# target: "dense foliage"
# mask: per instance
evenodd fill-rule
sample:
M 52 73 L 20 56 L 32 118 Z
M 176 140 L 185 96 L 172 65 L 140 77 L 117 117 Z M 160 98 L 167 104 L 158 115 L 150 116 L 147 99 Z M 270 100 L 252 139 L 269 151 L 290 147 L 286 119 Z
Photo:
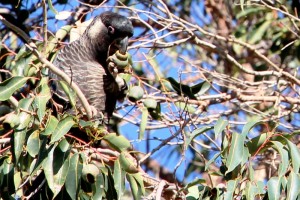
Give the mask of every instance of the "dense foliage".
M 221 1 L 215 0 L 159 1 L 111 1 L 85 0 L 81 2 L 64 0 L 32 1 L 10 1 L 0 0 L 0 29 L 1 35 L 0 74 L 0 196 L 4 199 L 17 198 L 60 199 L 122 199 L 126 198 L 167 199 L 295 199 L 300 195 L 300 168 L 299 133 L 299 60 L 300 50 L 298 13 L 300 6 L 296 1 Z M 57 105 L 53 103 L 47 71 L 55 67 L 51 64 L 57 52 L 81 31 L 81 23 L 106 10 L 111 10 L 129 17 L 135 28 L 134 37 L 130 39 L 131 68 L 121 74 L 129 86 L 127 99 L 118 105 L 109 129 L 98 121 L 88 120 L 79 112 L 58 112 Z M 68 95 L 76 99 L 76 94 L 70 89 Z

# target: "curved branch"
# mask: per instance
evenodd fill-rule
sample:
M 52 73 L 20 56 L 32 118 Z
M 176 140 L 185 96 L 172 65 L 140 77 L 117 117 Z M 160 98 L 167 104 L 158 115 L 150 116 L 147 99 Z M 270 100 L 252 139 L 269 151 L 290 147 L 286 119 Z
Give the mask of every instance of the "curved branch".
M 74 90 L 83 106 L 86 112 L 86 114 L 89 120 L 92 119 L 92 111 L 90 106 L 87 100 L 82 92 L 76 83 L 72 82 L 72 85 L 71 83 L 71 79 L 65 73 L 55 66 L 49 61 L 38 51 L 37 47 L 26 33 L 19 28 L 17 27 L 5 20 L 5 18 L 0 15 L 0 21 L 1 21 L 9 28 L 13 30 L 27 42 L 26 46 L 30 49 L 29 50 L 33 52 L 33 54 L 55 74 L 61 78 L 68 83 L 73 90 Z

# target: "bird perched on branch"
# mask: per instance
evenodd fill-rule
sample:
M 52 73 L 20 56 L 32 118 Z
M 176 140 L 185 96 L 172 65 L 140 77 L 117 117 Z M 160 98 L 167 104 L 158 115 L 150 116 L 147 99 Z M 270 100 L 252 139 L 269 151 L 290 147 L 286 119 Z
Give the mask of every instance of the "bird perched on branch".
M 115 73 L 108 67 L 108 58 L 118 51 L 125 55 L 127 51 L 128 42 L 128 38 L 133 35 L 133 27 L 131 22 L 127 17 L 111 12 L 104 12 L 93 20 L 80 38 L 72 42 L 63 48 L 58 54 L 53 63 L 57 67 L 66 73 L 71 79 L 71 81 L 77 84 L 85 96 L 93 110 L 93 117 L 96 118 L 101 117 L 103 112 L 105 117 L 110 118 L 115 108 L 117 100 L 122 100 L 125 96 L 125 90 L 127 90 L 126 82 Z M 59 99 L 69 103 L 70 101 L 63 89 L 62 85 L 58 83 L 60 78 L 50 72 L 50 76 L 53 81 L 53 96 L 54 100 Z M 80 101 L 76 101 L 76 107 L 81 107 Z

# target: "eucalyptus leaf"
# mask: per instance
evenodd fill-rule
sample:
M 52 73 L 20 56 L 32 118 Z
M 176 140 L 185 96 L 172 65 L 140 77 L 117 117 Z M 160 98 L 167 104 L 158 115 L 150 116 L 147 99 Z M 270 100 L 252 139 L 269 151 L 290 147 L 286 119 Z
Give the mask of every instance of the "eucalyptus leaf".
M 233 200 L 234 198 L 235 190 L 238 184 L 238 180 L 231 180 L 227 182 L 226 191 L 224 195 L 224 200 Z
M 229 150 L 229 154 L 226 161 L 226 165 L 228 169 L 226 173 L 228 173 L 234 170 L 242 161 L 243 160 L 244 144 L 245 139 L 242 135 L 237 133 L 233 133 L 232 135 L 232 139 L 231 144 Z
M 131 145 L 129 141 L 123 136 L 122 135 L 118 136 L 117 137 L 116 133 L 111 133 L 109 134 L 104 136 L 103 139 L 104 140 L 108 143 L 111 147 L 120 152 L 126 150 L 130 149 L 131 147 Z
M 40 133 L 39 130 L 35 130 L 29 137 L 27 141 L 27 143 L 26 148 L 28 152 L 30 155 L 30 156 L 34 157 L 39 153 L 41 145 L 41 141 L 42 142 L 39 137 Z
M 47 136 L 52 134 L 55 130 L 59 122 L 56 117 L 55 117 L 51 115 L 48 120 L 45 128 L 41 133 L 42 135 L 46 135 Z
M 142 191 L 141 193 L 140 187 L 137 182 L 135 178 L 134 179 L 133 175 L 130 174 L 126 174 L 126 177 L 130 185 L 131 190 L 134 200 L 138 200 L 141 199 Z
M 279 153 L 281 158 L 281 162 L 279 164 L 278 175 L 279 177 L 284 176 L 288 169 L 289 165 L 289 153 L 283 144 L 277 141 L 272 141 L 273 145 L 273 146 Z
M 38 84 L 37 90 L 39 91 L 37 95 L 35 96 L 34 103 L 36 110 L 37 108 L 37 113 L 39 120 L 39 121 L 43 121 L 42 120 L 46 112 L 46 106 L 51 97 L 51 92 L 47 81 L 49 80 L 46 78 L 42 78 L 39 85 Z
M 31 106 L 33 99 L 34 98 L 26 98 L 19 101 L 19 109 L 23 109 L 24 111 L 19 112 L 19 119 L 21 123 L 16 127 L 13 136 L 13 150 L 15 158 L 16 163 L 18 162 L 21 155 L 23 151 L 23 148 L 25 143 L 25 139 L 28 131 L 27 131 L 29 127 L 29 124 L 34 116 L 31 115 L 27 112 L 25 110 L 31 111 L 30 110 Z
M 181 95 L 189 97 L 191 99 L 197 100 L 196 96 L 195 95 L 201 91 L 201 95 L 202 94 L 208 90 L 210 86 L 211 85 L 206 83 L 208 82 L 204 81 L 193 86 L 189 86 L 176 81 L 174 78 L 170 77 L 167 78 L 167 79 L 170 83 L 172 87 L 177 93 L 178 95 L 183 96 Z
M 281 189 L 281 183 L 279 177 L 271 177 L 268 182 L 267 184 L 268 188 L 268 195 L 269 199 L 275 200 L 279 200 L 280 199 Z
M 68 173 L 66 179 L 65 186 L 68 193 L 72 200 L 76 200 L 79 192 L 81 176 L 83 167 L 83 162 L 79 154 L 77 153 L 71 157 L 70 162 Z
M 293 172 L 297 173 L 299 172 L 300 162 L 300 153 L 299 149 L 295 144 L 290 141 L 286 139 L 287 145 L 289 150 L 290 158 L 291 156 L 292 166 Z
M 118 159 L 119 159 L 120 165 L 125 172 L 132 173 L 136 173 L 138 172 L 138 168 L 137 163 L 136 164 L 132 158 L 132 157 L 129 153 L 124 151 L 125 152 L 121 152 Z
M 300 193 L 300 177 L 299 173 L 294 173 L 296 172 L 292 171 L 291 172 L 289 175 L 287 185 L 287 194 L 286 199 L 298 199 L 298 197 Z
M 71 128 L 75 123 L 72 117 L 70 116 L 69 116 L 65 118 L 60 121 L 57 126 L 53 134 L 52 135 L 50 143 L 53 143 L 61 139 Z
M 4 101 L 9 99 L 15 91 L 22 87 L 27 81 L 30 78 L 28 77 L 14 76 L 16 77 L 12 77 L 0 83 L 0 101 Z
M 113 176 L 114 180 L 114 186 L 116 190 L 118 197 L 119 200 L 121 200 L 122 199 L 125 188 L 125 171 L 123 170 L 119 161 L 119 159 L 114 162 L 114 172 Z
M 193 132 L 189 135 L 187 135 L 187 140 L 186 138 L 185 142 L 186 148 L 189 144 L 190 146 L 190 144 L 194 139 L 195 138 L 200 135 L 212 129 L 214 127 L 208 126 L 203 126 L 205 127 L 198 128 L 192 131 Z
M 142 108 L 142 116 L 140 125 L 139 134 L 139 139 L 143 139 L 144 137 L 144 135 L 147 123 L 148 117 L 149 112 L 147 108 Z
M 222 133 L 222 132 L 226 127 L 228 125 L 228 121 L 223 119 L 223 118 L 220 117 L 217 121 L 214 127 L 215 138 L 218 138 L 219 134 Z
M 183 102 L 175 102 L 175 106 L 182 110 L 183 110 L 189 113 L 194 114 L 196 112 L 196 108 L 191 105 L 192 104 L 187 104 Z
M 47 183 L 49 187 L 54 194 L 58 192 L 55 187 L 54 176 L 53 168 L 54 158 L 54 151 L 56 147 L 56 145 L 54 145 L 49 152 L 46 159 L 45 160 L 42 165 L 44 170 L 45 178 L 46 176 Z

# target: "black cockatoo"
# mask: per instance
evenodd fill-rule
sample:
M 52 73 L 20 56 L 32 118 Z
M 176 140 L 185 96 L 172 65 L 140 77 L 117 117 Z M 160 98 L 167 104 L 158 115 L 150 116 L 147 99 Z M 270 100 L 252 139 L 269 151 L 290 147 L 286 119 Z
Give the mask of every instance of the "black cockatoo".
M 126 82 L 121 78 L 118 75 L 116 76 L 108 69 L 107 58 L 113 54 L 118 50 L 122 53 L 125 54 L 127 50 L 128 40 L 129 37 L 133 36 L 133 27 L 131 22 L 127 17 L 111 12 L 105 12 L 95 18 L 87 28 L 82 36 L 64 47 L 57 55 L 53 63 L 57 67 L 66 73 L 79 87 L 92 107 L 94 118 L 99 118 L 102 112 L 106 118 L 110 118 L 115 108 L 117 99 L 118 101 L 125 97 L 125 91 L 127 88 Z M 50 76 L 52 80 L 53 96 L 54 100 L 59 99 L 68 102 L 69 100 L 61 86 L 57 83 L 58 77 L 50 72 Z M 81 107 L 80 102 L 76 101 L 76 107 Z

